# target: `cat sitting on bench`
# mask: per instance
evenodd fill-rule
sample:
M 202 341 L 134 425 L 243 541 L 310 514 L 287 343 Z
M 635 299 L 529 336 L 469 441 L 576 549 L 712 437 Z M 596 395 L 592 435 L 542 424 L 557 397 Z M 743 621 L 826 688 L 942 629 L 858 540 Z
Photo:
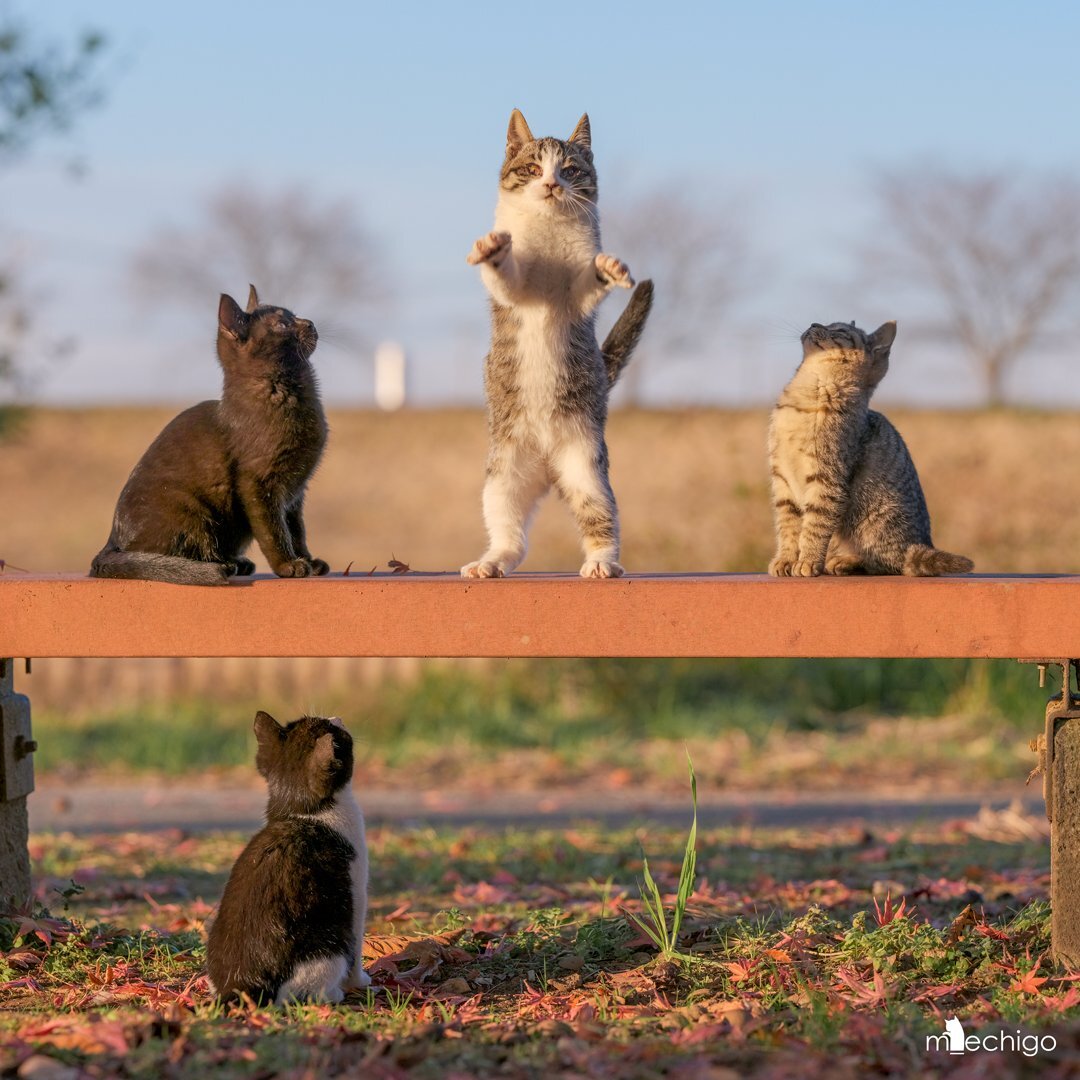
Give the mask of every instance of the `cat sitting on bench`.
M 327 428 L 310 359 L 319 338 L 313 323 L 277 306 L 261 304 L 252 285 L 246 312 L 227 294 L 220 299 L 217 352 L 225 377 L 220 401 L 205 401 L 179 414 L 161 432 L 132 471 L 120 495 L 109 540 L 92 562 L 91 577 L 132 578 L 196 585 L 227 585 L 229 576 L 253 574 L 255 565 L 242 555 L 254 536 L 275 574 L 284 578 L 327 574 L 329 566 L 308 551 L 303 521 L 305 488 L 318 463 L 326 440 Z

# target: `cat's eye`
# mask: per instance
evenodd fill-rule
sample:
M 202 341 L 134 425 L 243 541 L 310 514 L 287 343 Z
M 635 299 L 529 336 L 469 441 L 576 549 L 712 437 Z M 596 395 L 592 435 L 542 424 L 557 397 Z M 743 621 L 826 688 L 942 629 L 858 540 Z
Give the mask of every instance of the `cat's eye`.
M 523 175 L 540 176 L 543 171 L 541 166 L 537 163 L 533 162 L 520 168 L 518 172 Z
M 579 176 L 581 173 L 581 169 L 575 166 L 563 166 L 560 171 L 564 177 L 573 178 Z

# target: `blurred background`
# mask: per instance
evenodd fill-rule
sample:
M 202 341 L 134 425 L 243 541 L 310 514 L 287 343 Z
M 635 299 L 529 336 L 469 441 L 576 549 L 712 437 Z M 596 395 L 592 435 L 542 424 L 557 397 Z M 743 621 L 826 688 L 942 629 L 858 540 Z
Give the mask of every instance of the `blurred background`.
M 764 446 L 768 406 L 799 361 L 799 332 L 813 321 L 900 322 L 890 373 L 876 396 L 907 438 L 925 483 L 938 542 L 992 571 L 1080 570 L 1080 515 L 1061 514 L 1062 466 L 1080 452 L 1080 382 L 1072 376 L 1080 310 L 1080 145 L 1072 136 L 1080 10 L 1060 4 L 606 4 L 564 11 L 491 3 L 456 5 L 251 4 L 0 0 L 0 486 L 7 496 L 0 551 L 7 572 L 84 569 L 107 535 L 116 494 L 143 449 L 177 409 L 219 392 L 213 344 L 219 292 L 245 297 L 247 286 L 315 321 L 322 334 L 316 360 L 333 433 L 309 496 L 308 534 L 334 570 L 384 568 L 392 556 L 419 570 L 450 570 L 475 557 L 484 541 L 479 505 L 485 439 L 481 381 L 487 334 L 486 297 L 464 254 L 491 222 L 509 111 L 521 107 L 534 132 L 567 136 L 587 109 L 599 172 L 604 246 L 656 281 L 657 303 L 641 348 L 616 395 L 609 437 L 629 570 L 763 570 L 773 545 Z M 235 661 L 40 662 L 32 679 L 46 770 L 249 768 L 248 722 L 256 707 L 336 709 L 367 737 L 371 773 L 424 763 L 430 783 L 466 781 L 479 754 L 507 755 L 504 774 L 570 780 L 580 768 L 623 784 L 669 773 L 681 784 L 684 738 L 714 784 L 885 782 L 960 785 L 1013 780 L 1027 771 L 1020 732 L 1039 726 L 1039 695 L 1007 664 L 451 663 Z M 539 516 L 525 570 L 576 568 L 577 540 L 567 514 L 552 502 Z M 624 299 L 608 299 L 601 323 L 613 322 Z

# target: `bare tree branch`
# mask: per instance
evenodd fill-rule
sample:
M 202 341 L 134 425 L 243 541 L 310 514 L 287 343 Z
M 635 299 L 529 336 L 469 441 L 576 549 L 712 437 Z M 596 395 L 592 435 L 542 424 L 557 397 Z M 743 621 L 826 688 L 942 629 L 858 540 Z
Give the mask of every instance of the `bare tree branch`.
M 1050 330 L 1049 323 L 1080 284 L 1080 185 L 1069 179 L 1048 177 L 1014 177 L 999 173 L 959 174 L 929 167 L 879 174 L 872 185 L 883 221 L 872 246 L 864 253 L 876 284 L 894 284 L 922 295 L 929 307 L 920 327 L 940 340 L 959 344 L 982 383 L 985 402 L 996 406 L 1004 401 L 1006 379 L 1022 355 Z
M 745 222 L 745 212 L 732 199 L 694 194 L 673 183 L 645 191 L 602 211 L 606 248 L 626 260 L 636 277 L 656 280 L 656 298 L 644 340 L 622 380 L 624 399 L 637 404 L 640 400 L 644 370 L 657 359 L 686 358 L 715 339 L 732 310 L 756 277 Z
M 198 304 L 201 310 L 215 294 L 255 284 L 263 298 L 305 314 L 333 309 L 340 321 L 339 330 L 356 323 L 356 311 L 389 295 L 375 252 L 376 245 L 348 200 L 321 200 L 297 186 L 277 191 L 259 191 L 235 182 L 210 194 L 201 206 L 199 219 L 191 226 L 168 225 L 161 228 L 138 251 L 132 263 L 133 280 L 139 295 L 156 297 L 181 305 Z

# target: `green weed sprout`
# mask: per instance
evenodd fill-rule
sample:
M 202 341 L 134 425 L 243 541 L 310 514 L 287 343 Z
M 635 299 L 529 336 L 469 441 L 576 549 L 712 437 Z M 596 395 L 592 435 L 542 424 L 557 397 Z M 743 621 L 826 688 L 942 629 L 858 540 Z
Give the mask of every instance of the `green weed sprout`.
M 678 949 L 678 940 L 689 897 L 693 890 L 696 872 L 697 806 L 697 787 L 696 776 L 691 758 L 687 752 L 687 762 L 690 779 L 693 810 L 693 819 L 683 856 L 678 886 L 669 927 L 662 894 L 650 872 L 647 857 L 643 856 L 643 885 L 639 887 L 645 918 L 629 912 L 629 916 L 657 947 L 663 960 L 670 960 L 681 955 Z

